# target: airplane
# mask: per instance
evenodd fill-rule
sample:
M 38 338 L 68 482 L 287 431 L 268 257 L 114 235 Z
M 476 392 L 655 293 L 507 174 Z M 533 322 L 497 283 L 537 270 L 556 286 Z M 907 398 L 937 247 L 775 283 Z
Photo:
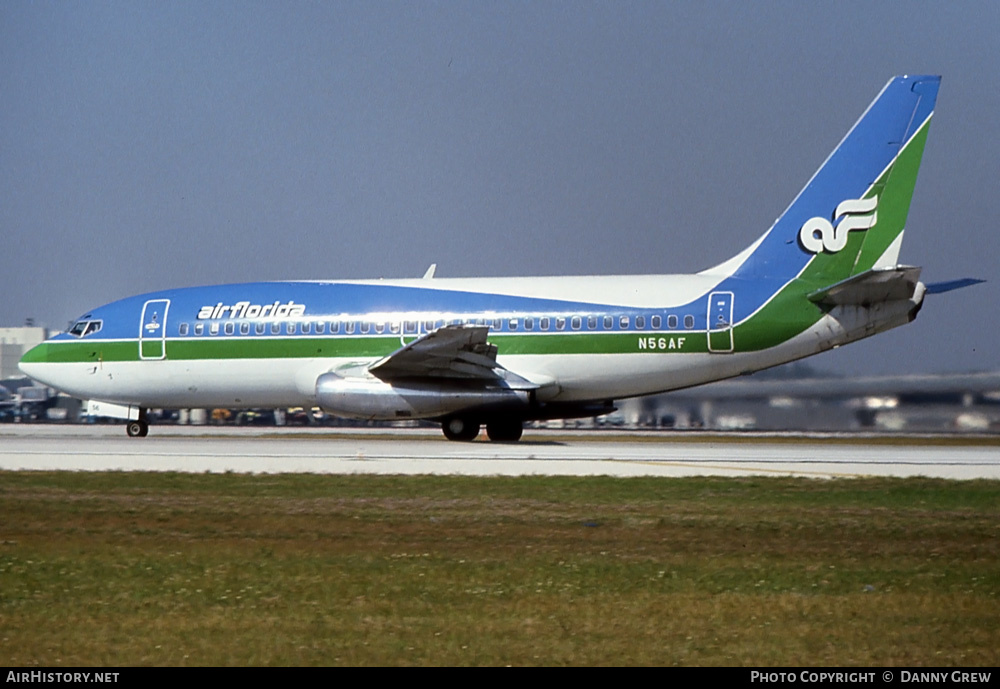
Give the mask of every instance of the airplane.
M 894 76 L 774 224 L 748 248 L 713 268 L 686 275 L 437 278 L 434 265 L 419 279 L 258 282 L 157 291 L 116 301 L 84 314 L 68 329 L 25 353 L 19 368 L 34 380 L 90 402 L 89 411 L 125 420 L 129 437 L 148 435 L 147 409 L 319 407 L 336 416 L 367 420 L 428 420 L 440 423 L 448 440 L 471 441 L 484 425 L 490 441 L 518 441 L 526 421 L 598 416 L 613 411 L 615 400 L 681 389 L 749 373 L 806 357 L 906 324 L 916 317 L 926 295 L 970 284 L 968 280 L 928 286 L 919 281 L 920 268 L 898 264 L 907 215 L 940 83 L 940 76 Z

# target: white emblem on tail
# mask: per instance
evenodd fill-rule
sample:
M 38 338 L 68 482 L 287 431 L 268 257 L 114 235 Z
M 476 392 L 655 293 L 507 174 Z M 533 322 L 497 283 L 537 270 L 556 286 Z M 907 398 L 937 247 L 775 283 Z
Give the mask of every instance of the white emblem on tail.
M 878 196 L 867 199 L 851 199 L 843 201 L 837 206 L 833 219 L 845 216 L 835 227 L 830 221 L 820 217 L 815 217 L 806 221 L 800 230 L 799 237 L 800 243 L 806 251 L 817 254 L 823 251 L 830 253 L 837 253 L 847 245 L 849 231 L 870 229 L 877 223 L 877 214 Z

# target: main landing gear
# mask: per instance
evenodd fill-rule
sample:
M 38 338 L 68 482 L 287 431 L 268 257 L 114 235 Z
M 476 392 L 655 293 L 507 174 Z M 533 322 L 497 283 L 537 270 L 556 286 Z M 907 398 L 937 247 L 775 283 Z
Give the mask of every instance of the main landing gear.
M 457 441 L 472 441 L 478 436 L 480 429 L 480 423 L 464 417 L 453 417 L 444 421 L 442 425 L 442 429 L 445 436 L 448 440 Z
M 452 417 L 442 422 L 442 430 L 447 439 L 455 441 L 472 441 L 479 435 L 481 424 L 478 420 L 471 419 L 464 417 Z M 487 435 L 492 442 L 516 442 L 522 437 L 523 427 L 520 419 L 503 418 L 487 421 L 486 425 Z

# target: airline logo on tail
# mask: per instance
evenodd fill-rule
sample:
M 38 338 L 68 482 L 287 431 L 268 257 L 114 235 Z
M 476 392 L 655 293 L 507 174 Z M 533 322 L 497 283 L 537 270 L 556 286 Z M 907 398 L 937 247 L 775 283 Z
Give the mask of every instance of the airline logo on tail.
M 846 199 L 837 206 L 833 219 L 845 216 L 835 227 L 830 221 L 820 217 L 811 218 L 804 223 L 799 232 L 799 239 L 802 246 L 806 251 L 816 254 L 823 252 L 836 253 L 842 250 L 847 244 L 849 232 L 869 230 L 877 223 L 877 214 L 878 196 L 867 199 Z

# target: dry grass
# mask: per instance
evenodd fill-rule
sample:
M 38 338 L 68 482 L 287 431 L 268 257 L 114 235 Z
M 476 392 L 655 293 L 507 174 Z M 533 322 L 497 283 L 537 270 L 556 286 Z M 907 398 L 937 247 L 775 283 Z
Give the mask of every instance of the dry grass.
M 1000 659 L 1000 483 L 983 481 L 889 480 L 520 478 L 25 473 L 0 473 L 0 665 L 528 665 L 996 665 Z

